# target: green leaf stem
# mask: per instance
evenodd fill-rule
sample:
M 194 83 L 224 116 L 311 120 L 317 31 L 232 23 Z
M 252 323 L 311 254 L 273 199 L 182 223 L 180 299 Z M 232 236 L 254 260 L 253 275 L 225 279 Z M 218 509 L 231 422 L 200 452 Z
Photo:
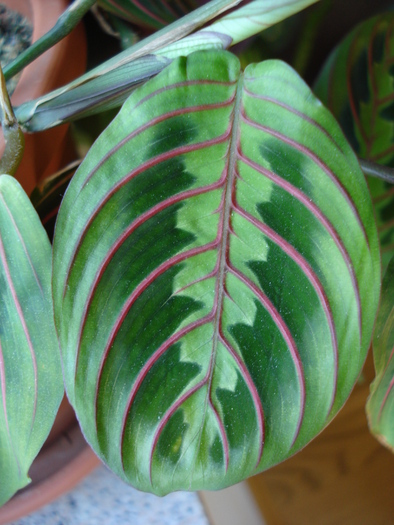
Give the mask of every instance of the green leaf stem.
M 53 289 L 56 325 L 61 342 L 66 388 L 87 439 L 95 451 L 120 477 L 140 489 L 162 495 L 175 490 L 219 489 L 262 471 L 292 455 L 322 430 L 345 402 L 361 370 L 371 337 L 379 297 L 380 271 L 378 239 L 368 190 L 355 156 L 330 112 L 323 107 L 296 73 L 281 61 L 269 61 L 250 66 L 241 74 L 238 59 L 229 53 L 208 51 L 176 59 L 168 68 L 132 94 L 112 123 L 96 141 L 70 183 L 60 209 L 55 232 Z

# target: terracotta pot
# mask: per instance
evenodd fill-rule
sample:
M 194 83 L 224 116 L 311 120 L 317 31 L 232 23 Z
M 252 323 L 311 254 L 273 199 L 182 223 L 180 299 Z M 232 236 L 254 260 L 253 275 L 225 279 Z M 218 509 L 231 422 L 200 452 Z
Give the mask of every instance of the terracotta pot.
M 26 101 L 34 99 L 72 80 L 84 72 L 86 65 L 86 43 L 83 29 L 80 25 L 67 37 L 46 52 L 23 70 L 22 74 L 11 100 L 15 107 Z M 29 195 L 38 181 L 57 171 L 62 165 L 67 143 L 66 135 L 68 126 L 64 125 L 43 132 L 25 135 L 25 150 L 23 158 L 15 176 L 20 182 Z M 61 14 L 68 6 L 68 0 L 0 0 L 3 4 L 27 17 L 33 24 L 33 41 L 35 41 L 53 27 Z M 4 139 L 0 129 L 0 156 L 4 149 Z
M 5 505 L 0 510 L 0 525 L 14 521 L 48 503 L 63 493 L 69 490 L 95 467 L 99 461 L 84 440 L 73 411 L 65 397 L 52 430 L 44 446 L 34 462 L 29 472 L 32 482 L 29 486 L 19 492 Z M 12 97 L 12 102 L 15 107 L 25 101 L 36 98 L 68 82 L 84 72 L 86 65 L 86 45 L 83 27 L 78 27 L 67 37 L 40 57 L 24 70 Z M 58 170 L 72 159 L 74 154 L 71 150 L 67 134 L 68 126 L 64 125 L 41 133 L 27 134 L 24 156 L 16 176 L 29 195 L 39 181 Z M 67 7 L 68 0 L 1 0 L 1 3 L 22 14 L 33 22 L 33 41 L 37 40 L 55 24 L 60 15 Z M 4 148 L 4 141 L 0 127 L 0 155 Z
M 74 424 L 65 432 L 52 442 L 47 442 L 31 467 L 29 474 L 32 480 L 30 485 L 16 494 L 10 501 L 0 508 L 0 525 L 10 523 L 28 514 L 49 503 L 64 493 L 68 491 L 100 463 L 98 459 L 87 445 L 75 419 Z

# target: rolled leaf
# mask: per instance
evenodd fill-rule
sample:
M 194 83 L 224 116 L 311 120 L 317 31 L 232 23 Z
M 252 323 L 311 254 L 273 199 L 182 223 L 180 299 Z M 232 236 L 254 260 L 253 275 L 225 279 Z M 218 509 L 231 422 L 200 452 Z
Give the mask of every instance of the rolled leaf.
M 210 49 L 225 49 L 243 39 L 250 37 L 300 11 L 319 0 L 255 0 L 235 11 L 229 18 L 225 17 L 197 32 L 193 32 L 223 12 L 241 3 L 242 0 L 213 0 L 141 41 L 65 86 L 33 101 L 29 101 L 16 108 L 15 113 L 19 123 L 24 130 L 30 132 L 40 131 L 63 123 L 120 106 L 136 87 L 161 71 L 174 58 L 187 55 L 193 52 Z
M 357 160 L 334 119 L 292 69 L 280 61 L 269 61 L 240 70 L 238 59 L 227 52 L 200 52 L 178 60 L 129 98 L 116 118 L 95 143 L 70 184 L 60 209 L 55 233 L 53 287 L 56 324 L 61 341 L 66 388 L 87 439 L 100 457 L 122 478 L 142 490 L 162 495 L 174 490 L 216 489 L 228 486 L 286 459 L 319 433 L 344 403 L 361 369 L 370 342 L 379 294 L 380 272 L 378 243 L 369 194 Z
M 8 500 L 16 491 L 29 483 L 28 471 L 33 460 L 42 446 L 52 426 L 56 413 L 64 392 L 58 343 L 53 318 L 53 309 L 51 295 L 51 247 L 47 236 L 28 198 L 16 180 L 6 175 L 0 175 L 0 402 L 0 505 Z
M 371 394 L 368 400 L 367 407 L 367 411 L 368 419 L 371 430 L 376 437 L 380 441 L 394 452 L 394 257 L 390 262 L 386 271 L 382 286 L 382 298 L 374 334 L 373 349 L 376 377 L 371 386 Z
M 394 53 L 394 35 L 392 29 L 394 21 L 394 11 L 373 18 L 360 25 L 335 49 L 325 65 L 316 83 L 314 91 L 336 116 L 353 148 L 359 157 L 387 166 L 394 167 L 394 95 L 393 91 L 394 71 L 393 67 Z M 368 176 L 368 183 L 374 203 L 382 252 L 382 264 L 384 269 L 394 254 L 394 192 L 391 184 Z

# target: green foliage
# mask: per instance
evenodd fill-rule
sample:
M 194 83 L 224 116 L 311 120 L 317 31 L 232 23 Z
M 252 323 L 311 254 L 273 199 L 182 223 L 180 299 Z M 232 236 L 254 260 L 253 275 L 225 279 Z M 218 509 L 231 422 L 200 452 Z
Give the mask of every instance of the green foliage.
M 319 0 L 255 0 L 217 20 L 218 15 L 241 3 L 241 0 L 213 0 L 134 45 L 67 85 L 35 100 L 27 102 L 16 108 L 15 113 L 23 129 L 29 132 L 41 131 L 66 121 L 73 120 L 120 106 L 134 89 L 166 67 L 174 58 L 187 55 L 198 50 L 218 49 L 222 50 L 262 31 L 298 12 Z M 217 18 L 211 25 L 207 25 L 208 21 Z M 195 31 L 204 25 L 203 29 Z
M 394 12 L 389 12 L 369 20 L 360 25 L 335 49 L 325 65 L 317 82 L 314 91 L 336 116 L 354 150 L 359 157 L 394 168 L 394 96 L 393 92 L 394 74 L 393 64 L 394 54 L 394 35 L 392 31 L 392 25 L 394 21 Z M 391 184 L 368 176 L 368 183 L 373 200 L 379 233 L 382 255 L 383 269 L 394 254 L 394 192 Z
M 279 61 L 267 61 L 240 72 L 238 59 L 227 52 L 200 52 L 174 61 L 167 69 L 133 93 L 111 125 L 101 135 L 74 176 L 60 208 L 55 234 L 53 288 L 56 327 L 60 338 L 66 388 L 87 439 L 97 453 L 119 476 L 141 489 L 161 494 L 175 490 L 218 489 L 272 466 L 296 452 L 324 428 L 346 400 L 360 372 L 370 342 L 379 296 L 380 271 L 379 248 L 369 194 L 356 158 L 336 122 L 292 69 Z
M 367 411 L 369 423 L 371 430 L 382 443 L 394 452 L 394 258 L 390 261 L 383 280 L 382 287 L 382 297 L 374 335 L 373 346 L 374 360 L 376 372 L 376 378 L 371 385 L 371 394 L 367 404 Z
M 163 27 L 194 9 L 198 6 L 198 2 L 191 0 L 169 0 L 165 2 L 160 0 L 146 0 L 142 2 L 131 0 L 99 0 L 99 5 L 110 12 L 121 18 L 139 26 L 146 27 L 154 29 L 158 29 Z
M 53 320 L 53 311 L 51 295 L 51 249 L 49 241 L 37 215 L 27 197 L 15 179 L 7 175 L 0 175 L 0 392 L 0 504 L 4 503 L 19 489 L 29 483 L 28 471 L 33 460 L 39 451 L 51 428 L 64 391 L 63 386 L 58 343 Z
M 88 441 L 103 461 L 129 484 L 160 495 L 176 490 L 220 489 L 273 466 L 301 449 L 330 422 L 347 398 L 361 370 L 372 335 L 379 298 L 380 278 L 380 250 L 370 191 L 377 217 L 384 267 L 394 249 L 393 190 L 384 182 L 369 177 L 367 186 L 355 155 L 394 168 L 393 13 L 372 19 L 357 28 L 331 55 L 316 85 L 316 92 L 332 112 L 326 109 L 291 67 L 275 60 L 249 65 L 242 73 L 238 58 L 223 50 L 313 4 L 318 0 L 255 0 L 217 18 L 240 0 L 216 0 L 170 24 L 188 4 L 101 0 L 111 12 L 161 30 L 68 85 L 16 109 L 16 116 L 24 130 L 35 131 L 125 105 L 88 152 L 78 171 L 69 166 L 34 191 L 31 199 L 50 237 L 64 191 L 55 233 L 53 267 L 50 243 L 27 196 L 10 176 L 0 175 L 0 472 L 8 474 L 0 479 L 0 504 L 29 482 L 28 469 L 48 433 L 63 393 L 59 351 L 59 335 L 66 390 Z M 368 406 L 370 426 L 381 441 L 393 448 L 393 262 L 387 271 L 374 341 L 376 376 Z M 93 2 L 78 0 L 65 12 L 52 31 L 7 70 L 10 76 L 72 29 Z M 324 17 L 326 4 L 310 16 L 296 63 L 301 70 L 317 29 L 316 18 Z M 264 54 L 253 46 L 241 59 L 245 63 Z M 289 32 L 287 22 L 275 30 Z

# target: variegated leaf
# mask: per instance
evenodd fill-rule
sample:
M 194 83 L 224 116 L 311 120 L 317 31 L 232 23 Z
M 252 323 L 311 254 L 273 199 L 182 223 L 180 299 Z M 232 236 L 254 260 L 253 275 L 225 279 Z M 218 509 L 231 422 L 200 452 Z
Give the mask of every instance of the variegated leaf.
M 0 505 L 8 500 L 16 491 L 29 483 L 28 471 L 33 460 L 42 446 L 51 428 L 64 392 L 59 349 L 53 318 L 53 310 L 51 294 L 51 247 L 47 236 L 28 198 L 16 180 L 7 175 L 0 175 L 0 392 Z
M 323 69 L 315 86 L 315 92 L 330 109 L 337 118 L 358 156 L 388 166 L 394 167 L 394 34 L 394 12 L 389 12 L 362 23 L 334 50 Z M 394 189 L 388 182 L 368 177 L 368 183 L 373 199 L 378 225 L 382 254 L 383 269 L 394 254 Z
M 54 292 L 55 318 L 62 348 L 66 387 L 86 437 L 97 453 L 119 476 L 142 490 L 163 494 L 173 490 L 218 489 L 265 469 L 292 455 L 322 430 L 346 400 L 362 366 L 370 341 L 379 295 L 380 271 L 378 242 L 369 193 L 355 157 L 334 119 L 292 69 L 279 61 L 268 61 L 240 71 L 238 59 L 227 52 L 200 52 L 178 60 L 130 97 L 116 118 L 95 143 L 70 184 L 60 209 L 54 240 Z
M 375 368 L 376 372 L 376 377 L 374 381 L 371 385 L 371 394 L 367 404 L 367 413 L 371 430 L 382 443 L 394 452 L 394 257 L 388 266 L 382 285 L 382 298 L 375 330 L 373 346 Z

